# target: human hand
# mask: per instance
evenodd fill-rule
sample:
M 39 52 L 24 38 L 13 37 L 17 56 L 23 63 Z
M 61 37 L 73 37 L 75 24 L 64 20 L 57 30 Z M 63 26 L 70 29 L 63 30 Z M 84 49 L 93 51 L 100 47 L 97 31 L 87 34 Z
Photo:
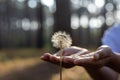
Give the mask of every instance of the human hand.
M 100 68 L 108 64 L 112 58 L 113 54 L 114 55 L 110 48 L 109 47 L 104 45 L 104 46 L 99 47 L 96 51 L 90 53 L 87 49 L 83 48 L 76 47 L 72 47 L 63 49 L 63 57 L 62 59 L 63 67 L 68 68 L 70 68 L 76 65 L 85 67 L 86 68 Z M 50 53 L 46 53 L 40 58 L 43 60 L 59 65 L 60 61 L 60 59 L 59 52 L 55 53 L 57 54 L 51 55 Z
M 111 49 L 109 49 L 111 48 L 105 45 L 104 45 L 100 47 L 95 51 L 87 54 L 85 53 L 83 53 L 78 56 L 74 57 L 74 59 L 73 63 L 79 66 L 84 66 L 82 67 L 88 68 L 95 69 L 93 68 L 97 69 L 107 65 L 108 63 L 109 65 L 109 63 L 112 59 L 114 55 Z M 64 57 L 64 60 L 68 61 L 67 60 L 71 61 L 72 60 L 68 57 Z
M 62 66 L 66 68 L 70 68 L 76 65 L 73 63 L 74 62 L 74 59 L 73 58 L 74 55 L 78 55 L 79 56 L 79 55 L 84 53 L 85 54 L 85 53 L 88 53 L 88 50 L 83 48 L 75 47 L 75 46 L 73 46 L 69 48 L 65 48 L 65 49 L 63 49 L 63 52 L 62 55 L 63 55 Z M 50 62 L 57 65 L 59 65 L 60 64 L 60 56 L 59 56 L 59 51 L 53 55 L 49 53 L 46 53 L 42 55 L 41 58 L 42 60 Z M 79 54 L 78 52 L 80 52 Z M 64 57 L 65 57 L 65 60 Z M 69 59 L 67 60 L 67 59 Z M 77 53 L 77 54 L 76 53 Z M 65 56 L 66 56 L 66 57 Z

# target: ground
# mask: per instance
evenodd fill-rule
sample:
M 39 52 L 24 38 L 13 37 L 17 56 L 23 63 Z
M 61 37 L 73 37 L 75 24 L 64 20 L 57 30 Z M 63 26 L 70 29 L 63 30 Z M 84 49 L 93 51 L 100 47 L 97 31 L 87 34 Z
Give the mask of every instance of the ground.
M 2 57 L 0 59 L 1 59 L 0 64 L 0 80 L 59 80 L 59 66 L 57 66 L 53 64 L 46 62 L 43 61 L 39 58 L 42 52 L 43 53 L 47 50 L 36 49 L 38 50 L 34 49 L 10 49 L 8 50 L 2 50 L 1 49 L 0 54 Z M 81 67 L 75 66 L 77 67 L 74 67 L 70 69 L 64 69 L 63 67 L 63 80 L 92 80 L 83 68 Z M 28 56 L 29 54 L 29 58 Z

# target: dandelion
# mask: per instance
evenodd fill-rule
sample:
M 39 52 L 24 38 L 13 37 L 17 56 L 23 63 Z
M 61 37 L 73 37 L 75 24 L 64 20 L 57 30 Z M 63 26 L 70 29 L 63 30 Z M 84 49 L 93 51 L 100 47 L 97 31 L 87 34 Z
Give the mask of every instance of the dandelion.
M 72 42 L 72 40 L 69 34 L 66 34 L 66 32 L 62 32 L 61 31 L 54 33 L 54 35 L 52 36 L 52 40 L 51 41 L 53 42 L 53 46 L 57 48 L 67 48 L 71 46 Z
M 54 47 L 59 48 L 60 48 L 60 80 L 62 80 L 62 58 L 63 48 L 67 48 L 71 46 L 72 42 L 72 40 L 69 34 L 66 34 L 66 32 L 62 32 L 61 31 L 54 33 L 54 35 L 52 36 L 52 40 L 51 40 L 53 44 Z

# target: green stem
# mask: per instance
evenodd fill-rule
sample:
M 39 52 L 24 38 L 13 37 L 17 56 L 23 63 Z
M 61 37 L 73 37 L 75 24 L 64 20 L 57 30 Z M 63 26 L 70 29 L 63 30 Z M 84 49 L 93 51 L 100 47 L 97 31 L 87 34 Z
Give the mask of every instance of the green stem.
M 61 47 L 60 49 L 60 80 L 62 80 L 62 55 L 63 51 Z

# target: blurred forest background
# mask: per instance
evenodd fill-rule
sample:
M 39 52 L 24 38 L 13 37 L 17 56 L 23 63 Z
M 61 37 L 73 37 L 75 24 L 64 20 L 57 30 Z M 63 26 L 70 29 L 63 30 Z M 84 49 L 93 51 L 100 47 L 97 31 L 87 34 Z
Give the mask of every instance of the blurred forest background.
M 120 0 L 0 0 L 0 80 L 58 80 L 59 78 L 59 71 L 58 67 L 49 63 L 45 63 L 38 58 L 45 52 L 54 52 L 52 48 L 51 41 L 51 37 L 54 32 L 59 31 L 65 31 L 70 34 L 73 40 L 73 45 L 74 45 L 87 48 L 91 50 L 92 48 L 92 50 L 100 45 L 101 45 L 101 39 L 105 30 L 112 26 L 114 24 L 116 24 L 120 22 Z M 69 70 L 64 70 L 63 73 L 66 76 L 63 76 L 64 80 L 91 80 L 91 79 L 88 75 L 83 68 L 76 67 Z M 74 76 L 67 75 L 70 74 Z

